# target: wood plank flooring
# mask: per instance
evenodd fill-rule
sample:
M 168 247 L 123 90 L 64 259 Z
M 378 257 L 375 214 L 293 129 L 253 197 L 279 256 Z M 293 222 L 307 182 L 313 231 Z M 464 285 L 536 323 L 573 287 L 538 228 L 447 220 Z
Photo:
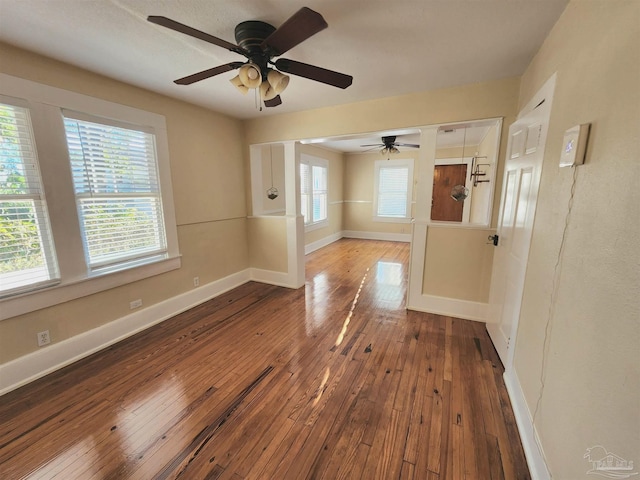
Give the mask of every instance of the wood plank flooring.
M 530 478 L 502 376 L 503 370 L 483 324 L 405 310 L 409 244 L 343 239 L 307 256 L 307 286 L 296 291 L 251 282 L 107 349 L 0 398 L 0 479 L 65 479 L 402 479 L 431 480 L 460 479 L 486 480 Z

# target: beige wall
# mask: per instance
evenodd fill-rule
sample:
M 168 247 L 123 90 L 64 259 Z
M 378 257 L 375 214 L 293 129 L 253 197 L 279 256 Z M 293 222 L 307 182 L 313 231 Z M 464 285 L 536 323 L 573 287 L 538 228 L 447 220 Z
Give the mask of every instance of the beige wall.
M 463 155 L 463 146 L 455 147 L 436 148 L 436 159 L 442 159 L 461 158 Z M 471 157 L 478 148 L 478 145 L 464 145 L 464 157 Z
M 425 268 L 423 276 L 423 293 L 428 295 L 484 303 L 488 302 L 494 246 L 487 243 L 487 237 L 495 232 L 489 229 L 439 226 L 431 225 L 428 229 L 425 262 Z
M 473 189 L 471 201 L 470 223 L 488 224 L 487 207 L 491 201 L 490 197 L 493 190 L 500 190 L 495 188 L 496 176 L 496 170 L 498 166 L 498 162 L 493 160 L 498 160 L 497 144 L 498 126 L 493 126 L 489 130 L 480 144 L 473 151 L 478 151 L 478 157 L 487 157 L 477 159 L 477 163 L 491 163 L 491 166 L 481 166 L 481 171 L 486 173 L 486 176 L 476 177 L 481 181 L 487 181 L 478 183 Z M 497 204 L 494 208 L 498 209 Z
M 344 193 L 345 197 L 344 212 L 344 230 L 350 231 L 384 233 L 403 233 L 407 234 L 411 232 L 411 223 L 382 222 L 373 220 L 374 210 L 373 211 L 374 192 L 375 162 L 385 159 L 379 152 L 362 154 L 347 154 L 345 162 L 345 176 Z M 392 159 L 412 159 L 417 162 L 417 150 L 403 150 L 400 154 L 394 155 Z M 415 201 L 415 190 L 412 195 Z
M 260 192 L 260 197 L 263 211 L 278 213 L 284 215 L 285 211 L 285 196 L 284 149 L 283 144 L 275 144 L 273 145 L 264 145 L 261 149 L 262 188 Z M 278 197 L 270 200 L 267 196 L 267 192 L 272 186 L 271 182 L 273 178 L 273 187 L 278 188 Z
M 250 257 L 250 263 L 253 268 L 285 273 L 288 271 L 287 240 L 286 220 L 284 216 L 265 216 L 261 217 L 253 217 L 248 220 L 248 237 Z
M 180 269 L 59 305 L 5 320 L 0 323 L 0 364 L 36 350 L 36 333 L 48 328 L 53 342 L 59 342 L 129 314 L 129 301 L 141 298 L 145 307 L 193 289 L 193 277 L 199 276 L 201 286 L 249 267 L 247 236 L 241 122 L 202 108 L 143 90 L 0 43 L 0 72 L 157 113 L 166 116 L 177 225 L 182 264 Z
M 640 343 L 640 226 L 640 160 L 640 3 L 636 0 L 575 0 L 570 3 L 523 76 L 520 103 L 521 108 L 555 71 L 557 78 L 515 352 L 515 369 L 532 414 L 541 395 L 535 424 L 553 479 L 584 479 L 591 466 L 583 457 L 588 447 L 599 445 L 634 463 L 636 472 L 640 463 L 640 362 L 637 354 Z M 592 123 L 585 164 L 574 170 L 557 168 L 565 129 L 581 123 Z M 568 207 L 574 173 L 575 190 L 570 216 Z
M 436 90 L 413 94 L 361 102 L 312 110 L 253 119 L 245 121 L 247 145 L 280 141 L 363 133 L 382 130 L 490 118 L 506 117 L 505 124 L 509 125 L 515 118 L 519 84 L 519 78 L 510 78 L 495 81 Z

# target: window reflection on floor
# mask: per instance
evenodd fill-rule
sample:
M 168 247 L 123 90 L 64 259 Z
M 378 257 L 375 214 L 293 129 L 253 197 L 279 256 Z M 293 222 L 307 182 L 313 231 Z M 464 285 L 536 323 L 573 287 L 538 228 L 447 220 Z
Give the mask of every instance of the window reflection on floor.
M 377 263 L 376 274 L 376 279 L 378 283 L 389 285 L 400 286 L 403 279 L 403 269 L 401 263 L 387 262 L 380 261 Z
M 328 278 L 326 273 L 322 272 L 313 277 L 310 282 L 308 281 L 306 285 L 305 295 L 306 309 L 305 326 L 307 336 L 311 336 L 315 333 L 317 329 L 321 328 L 327 319 L 326 311 L 327 297 L 330 295 Z
M 404 286 L 405 276 L 403 265 L 400 263 L 385 261 L 379 261 L 376 265 L 376 273 L 375 294 L 372 300 L 378 308 L 382 308 L 391 310 L 395 310 L 403 307 L 405 294 L 405 290 Z

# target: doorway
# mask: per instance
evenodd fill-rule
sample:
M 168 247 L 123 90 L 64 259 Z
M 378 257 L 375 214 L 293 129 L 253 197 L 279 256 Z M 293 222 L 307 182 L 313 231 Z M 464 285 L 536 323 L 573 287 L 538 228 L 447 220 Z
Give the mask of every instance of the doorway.
M 467 174 L 467 164 L 444 165 L 436 165 L 434 169 L 433 184 L 433 192 L 431 214 L 431 219 L 437 221 L 443 221 L 462 222 L 463 218 L 463 214 L 464 200 L 456 200 L 452 195 L 452 189 L 458 186 L 464 187 Z

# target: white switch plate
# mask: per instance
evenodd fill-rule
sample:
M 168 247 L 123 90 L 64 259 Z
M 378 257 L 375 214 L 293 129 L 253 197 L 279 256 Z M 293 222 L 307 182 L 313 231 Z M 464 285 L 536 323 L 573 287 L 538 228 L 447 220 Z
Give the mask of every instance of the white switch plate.
M 559 165 L 561 167 L 573 167 L 584 163 L 586 148 L 590 124 L 581 124 L 568 129 L 564 134 L 562 150 Z

